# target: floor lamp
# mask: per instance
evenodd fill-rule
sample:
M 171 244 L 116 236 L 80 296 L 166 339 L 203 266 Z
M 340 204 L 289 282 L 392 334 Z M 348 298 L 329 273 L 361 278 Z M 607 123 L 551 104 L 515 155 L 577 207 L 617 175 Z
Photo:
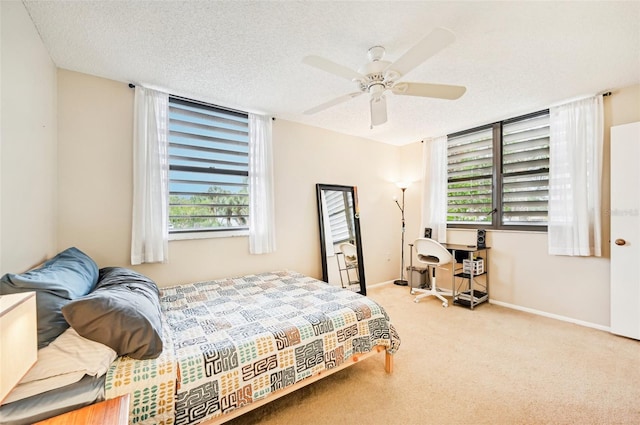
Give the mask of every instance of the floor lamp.
M 399 208 L 401 212 L 402 227 L 401 232 L 401 268 L 400 279 L 394 281 L 394 284 L 401 286 L 407 286 L 408 282 L 405 278 L 404 253 L 404 246 L 405 224 L 404 210 L 405 208 L 405 191 L 409 185 L 409 183 L 404 182 L 400 182 L 396 184 L 402 191 L 402 206 L 396 198 L 395 201 Z

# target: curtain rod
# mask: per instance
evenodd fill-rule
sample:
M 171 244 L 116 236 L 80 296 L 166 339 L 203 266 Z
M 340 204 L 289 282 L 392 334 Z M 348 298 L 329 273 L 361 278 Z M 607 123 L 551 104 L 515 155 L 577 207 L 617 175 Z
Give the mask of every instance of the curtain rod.
M 211 106 L 222 109 L 225 109 L 230 111 L 237 112 L 244 114 L 248 112 L 242 111 L 231 108 L 215 105 L 207 103 L 207 102 L 196 101 L 194 102 L 199 102 Z M 194 100 L 175 95 L 169 94 L 169 95 L 173 97 L 191 101 L 193 102 Z M 136 87 L 134 83 L 130 83 L 129 82 L 128 87 L 132 89 Z M 275 121 L 276 119 L 275 117 L 271 117 L 272 121 Z

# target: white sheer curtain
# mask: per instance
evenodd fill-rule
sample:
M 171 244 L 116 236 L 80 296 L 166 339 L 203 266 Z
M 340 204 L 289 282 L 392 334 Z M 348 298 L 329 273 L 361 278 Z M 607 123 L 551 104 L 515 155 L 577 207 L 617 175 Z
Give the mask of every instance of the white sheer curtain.
M 265 116 L 249 113 L 249 133 L 250 137 L 249 152 L 249 202 L 250 254 L 264 254 L 274 252 L 276 248 L 274 205 L 272 137 L 272 117 Z
M 423 190 L 422 199 L 421 238 L 423 235 L 423 230 L 428 227 L 432 229 L 432 239 L 445 243 L 447 238 L 446 229 L 447 199 L 447 136 L 442 136 L 437 138 L 427 140 L 423 142 Z
M 144 263 L 164 262 L 168 260 L 168 162 L 168 95 L 160 92 L 137 85 L 135 89 L 134 111 L 133 189 L 133 220 L 132 227 L 131 260 L 132 265 Z
M 603 134 L 603 105 L 602 96 L 600 95 L 550 108 L 550 151 L 548 240 L 549 254 L 554 255 L 583 256 L 601 256 L 601 189 Z

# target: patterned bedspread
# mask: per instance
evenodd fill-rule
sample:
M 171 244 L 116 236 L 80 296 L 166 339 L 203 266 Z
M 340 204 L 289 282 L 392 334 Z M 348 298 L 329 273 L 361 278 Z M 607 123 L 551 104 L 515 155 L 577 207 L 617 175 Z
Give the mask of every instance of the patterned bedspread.
M 163 351 L 158 358 L 147 360 L 136 360 L 126 356 L 117 358 L 108 371 L 105 382 L 105 398 L 109 399 L 126 394 L 130 394 L 130 423 L 142 425 L 171 425 L 175 423 L 175 401 L 176 381 L 178 374 L 175 353 L 171 336 L 172 332 L 166 321 L 166 317 L 163 317 Z
M 384 345 L 391 354 L 399 348 L 400 340 L 385 311 L 371 299 L 294 272 L 277 272 L 184 285 L 161 289 L 161 302 L 164 315 L 165 351 L 157 360 L 137 361 L 123 358 L 113 365 L 107 377 L 107 398 L 128 392 L 133 394 L 132 423 L 196 424 L 243 406 L 324 370 L 338 366 L 357 353 L 369 352 L 376 345 Z M 170 376 L 175 376 L 175 406 L 167 387 Z

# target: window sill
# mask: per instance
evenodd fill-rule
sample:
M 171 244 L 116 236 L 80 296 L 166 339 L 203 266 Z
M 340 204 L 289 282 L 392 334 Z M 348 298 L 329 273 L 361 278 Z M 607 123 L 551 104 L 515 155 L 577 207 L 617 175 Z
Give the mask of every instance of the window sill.
M 183 240 L 204 239 L 215 239 L 219 238 L 240 237 L 249 237 L 249 230 L 228 230 L 226 231 L 210 231 L 196 232 L 174 233 L 169 233 L 169 241 Z
M 532 230 L 510 229 L 491 229 L 493 228 L 482 227 L 485 231 L 495 233 L 507 233 L 530 234 L 548 234 L 547 230 Z M 448 227 L 446 231 L 471 231 L 475 232 L 478 228 L 462 227 Z

